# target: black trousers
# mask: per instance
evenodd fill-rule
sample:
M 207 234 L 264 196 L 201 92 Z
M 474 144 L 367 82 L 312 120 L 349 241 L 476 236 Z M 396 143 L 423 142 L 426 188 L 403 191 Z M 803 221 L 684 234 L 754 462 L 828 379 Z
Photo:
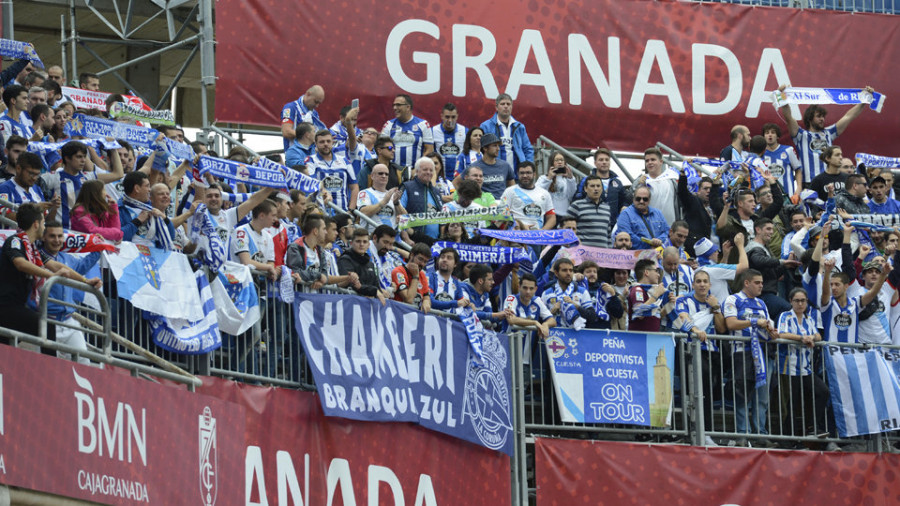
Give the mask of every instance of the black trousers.
M 24 306 L 9 305 L 7 306 L 0 306 L 0 326 L 36 336 L 38 336 L 39 322 L 39 313 Z M 47 332 L 48 339 L 52 341 L 56 341 L 56 328 L 52 321 L 48 321 Z M 41 353 L 47 355 L 56 356 L 55 350 L 42 348 Z M 0 343 L 9 345 L 11 341 L 5 337 L 0 337 Z

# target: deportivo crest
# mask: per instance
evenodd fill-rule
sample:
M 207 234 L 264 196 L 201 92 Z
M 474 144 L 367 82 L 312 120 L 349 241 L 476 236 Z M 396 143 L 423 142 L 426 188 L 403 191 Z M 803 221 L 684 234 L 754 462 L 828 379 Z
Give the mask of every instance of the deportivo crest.
M 507 354 L 495 333 L 487 330 L 484 334 L 482 345 L 483 365 L 478 365 L 470 349 L 465 387 L 465 394 L 461 422 L 465 423 L 468 417 L 477 436 L 484 446 L 495 450 L 503 448 L 507 439 L 512 431 L 512 423 L 510 417 L 510 399 L 508 381 L 503 369 L 508 359 Z

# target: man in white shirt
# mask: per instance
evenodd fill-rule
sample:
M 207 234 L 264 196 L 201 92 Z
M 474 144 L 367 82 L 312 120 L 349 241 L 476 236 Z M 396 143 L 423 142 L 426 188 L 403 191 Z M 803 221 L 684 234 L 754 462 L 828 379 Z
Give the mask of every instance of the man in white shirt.
M 533 163 L 527 161 L 521 163 L 518 169 L 519 183 L 506 188 L 501 197 L 501 201 L 508 206 L 520 229 L 526 230 L 535 229 L 542 229 L 549 230 L 554 228 L 557 223 L 551 196 L 545 189 L 535 187 L 535 168 Z

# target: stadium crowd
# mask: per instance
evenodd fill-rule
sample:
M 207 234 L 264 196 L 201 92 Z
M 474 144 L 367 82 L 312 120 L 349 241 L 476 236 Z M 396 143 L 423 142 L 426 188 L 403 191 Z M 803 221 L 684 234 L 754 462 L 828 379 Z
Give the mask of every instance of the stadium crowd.
M 798 123 L 786 105 L 779 111 L 787 124 L 767 123 L 758 133 L 736 124 L 715 165 L 699 159 L 673 169 L 656 147 L 644 151 L 644 173 L 632 183 L 611 171 L 612 152 L 600 146 L 589 161 L 596 169 L 579 179 L 560 152 L 550 154 L 550 172 L 539 175 L 526 126 L 513 117 L 513 98 L 503 93 L 496 98 L 496 113 L 488 119 L 459 118 L 455 105 L 446 103 L 434 125 L 417 115 L 411 96 L 399 93 L 392 102 L 394 117 L 382 125 L 358 125 L 359 108 L 344 107 L 330 127 L 317 113 L 326 91 L 316 84 L 281 110 L 284 157 L 274 160 L 319 182 L 319 193 L 253 187 L 195 172 L 196 158 L 176 164 L 119 139 L 115 148 L 73 137 L 68 126 L 74 113 L 107 117 L 103 109 L 77 109 L 61 91 L 66 79 L 57 65 L 42 72 L 21 59 L 2 71 L 4 113 L 0 117 L 3 152 L 0 198 L 13 205 L 2 211 L 19 229 L 5 240 L 0 264 L 0 326 L 37 333 L 36 290 L 44 279 L 58 274 L 100 286 L 100 279 L 84 277 L 101 255 L 76 258 L 59 251 L 64 229 L 100 235 L 113 244 L 123 241 L 190 254 L 195 248 L 186 223 L 198 209 L 208 213 L 231 261 L 251 266 L 274 282 L 288 271 L 298 292 L 316 293 L 333 284 L 367 297 L 404 302 L 426 311 L 471 307 L 484 325 L 502 329 L 510 325 L 534 328 L 536 338 L 547 337 L 551 327 L 682 332 L 702 341 L 705 393 L 712 399 L 715 384 L 734 381 L 736 432 L 766 434 L 770 390 L 783 377 L 796 397 L 816 398 L 815 423 L 795 412 L 792 432 L 800 436 L 827 426 L 827 386 L 817 372 L 815 341 L 890 344 L 900 341 L 896 263 L 900 230 L 876 225 L 871 215 L 900 213 L 891 171 L 857 166 L 834 142 L 866 108 L 860 103 L 830 125 L 823 106 L 809 106 Z M 564 245 L 519 244 L 486 236 L 480 229 L 571 230 L 586 247 L 647 251 L 630 270 L 605 268 L 592 261 L 573 262 Z M 438 242 L 524 249 L 528 260 L 494 265 L 460 261 L 460 246 L 432 247 Z M 495 208 L 508 209 L 512 220 L 454 221 L 401 228 L 403 217 Z M 84 347 L 77 330 L 51 327 L 50 337 Z M 166 138 L 184 144 L 184 131 L 176 126 L 155 126 Z M 56 153 L 29 151 L 34 142 L 65 142 Z M 249 164 L 257 161 L 237 146 L 222 158 Z M 102 89 L 98 76 L 82 73 L 78 81 L 84 89 Z M 51 304 L 51 319 L 65 321 L 72 309 Z M 748 338 L 728 345 L 709 336 L 727 333 Z M 193 142 L 193 153 L 219 157 L 200 142 Z M 797 341 L 795 346 L 767 346 L 777 338 Z M 71 300 L 73 290 L 60 287 L 59 299 Z M 123 98 L 113 94 L 106 108 Z

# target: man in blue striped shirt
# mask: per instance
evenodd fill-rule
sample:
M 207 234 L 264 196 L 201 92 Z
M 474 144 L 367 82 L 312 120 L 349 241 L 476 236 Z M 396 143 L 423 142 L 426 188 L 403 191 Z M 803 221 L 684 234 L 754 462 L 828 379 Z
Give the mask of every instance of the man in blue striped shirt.
M 394 145 L 394 162 L 403 167 L 410 167 L 420 158 L 433 152 L 434 146 L 432 131 L 427 121 L 412 114 L 413 104 L 411 97 L 405 94 L 399 94 L 394 99 L 392 106 L 396 118 L 386 122 L 382 129 L 382 133 L 391 137 Z
M 820 308 L 822 323 L 825 333 L 825 340 L 829 342 L 854 343 L 860 342 L 858 334 L 860 311 L 871 302 L 879 293 L 891 270 L 890 264 L 886 262 L 880 275 L 872 287 L 861 296 L 853 297 L 848 297 L 847 290 L 851 283 L 850 276 L 845 272 L 832 273 L 836 263 L 834 259 L 822 257 L 821 269 L 823 276 L 821 290 Z
M 434 150 L 442 156 L 443 160 L 445 177 L 449 180 L 453 178 L 457 171 L 458 156 L 462 153 L 462 149 L 466 138 L 467 130 L 465 126 L 458 124 L 458 112 L 456 106 L 450 102 L 444 105 L 441 114 L 441 124 L 432 127 L 432 133 L 434 144 Z
M 780 108 L 781 113 L 788 125 L 790 135 L 796 147 L 803 171 L 803 181 L 807 186 L 813 178 L 825 170 L 825 162 L 820 159 L 820 155 L 825 148 L 833 144 L 834 140 L 846 130 L 847 126 L 862 113 L 868 104 L 861 103 L 854 106 L 843 115 L 836 123 L 829 126 L 825 126 L 826 109 L 820 105 L 814 104 L 806 108 L 802 118 L 807 129 L 802 129 L 792 115 L 790 105 L 785 105 Z M 871 93 L 875 91 L 872 87 L 866 86 L 865 90 Z M 787 85 L 782 85 L 778 90 L 783 92 Z

